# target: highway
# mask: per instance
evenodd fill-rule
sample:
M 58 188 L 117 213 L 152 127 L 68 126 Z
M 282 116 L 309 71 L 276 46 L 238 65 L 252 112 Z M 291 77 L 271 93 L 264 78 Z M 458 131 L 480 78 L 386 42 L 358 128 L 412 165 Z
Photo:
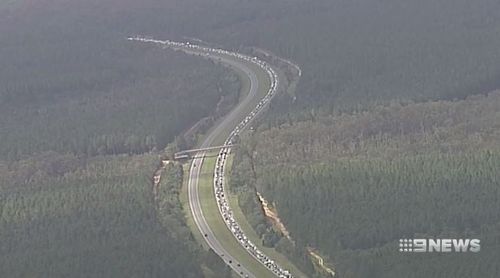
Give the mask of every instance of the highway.
M 210 228 L 203 214 L 199 196 L 199 188 L 198 183 L 205 153 L 201 152 L 196 154 L 192 161 L 189 173 L 188 188 L 188 195 L 190 208 L 195 222 L 202 235 L 208 234 L 204 238 L 207 243 L 225 262 L 232 261 L 229 265 L 235 272 L 244 277 L 250 277 L 257 278 L 228 252 L 223 248 Z M 244 72 L 250 78 L 250 88 L 248 93 L 244 100 L 238 104 L 238 106 L 230 112 L 218 126 L 212 129 L 199 148 L 209 147 L 214 143 L 214 139 L 223 131 L 234 128 L 232 124 L 241 118 L 242 110 L 249 105 L 249 102 L 256 97 L 258 90 L 258 80 L 256 74 L 245 65 L 234 60 L 224 59 L 223 62 L 238 68 Z
M 149 38 L 135 37 L 128 40 L 147 42 L 159 44 L 194 55 L 198 55 L 206 57 L 238 69 L 248 76 L 250 82 L 248 92 L 235 108 L 211 129 L 204 139 L 199 148 L 206 148 L 221 144 L 220 139 L 225 140 L 224 145 L 232 145 L 234 138 L 260 113 L 277 91 L 278 83 L 278 76 L 268 64 L 255 58 L 219 49 L 215 49 L 184 43 L 156 40 Z M 258 278 L 252 273 L 248 269 L 223 247 L 210 227 L 204 215 L 200 200 L 199 185 L 201 171 L 206 152 L 202 151 L 195 154 L 190 166 L 188 180 L 188 199 L 191 212 L 195 223 L 207 244 L 241 277 L 247 277 Z M 232 150 L 229 146 L 220 151 L 216 161 L 216 168 L 214 174 L 214 194 L 220 214 L 229 230 L 238 241 L 242 249 L 247 251 L 254 258 L 270 271 L 269 274 L 278 277 L 289 278 L 293 277 L 288 271 L 282 268 L 258 249 L 247 237 L 236 222 L 224 193 L 224 171 L 227 155 Z M 248 66 L 250 64 L 256 65 L 266 72 L 270 78 L 271 85 L 266 94 L 259 102 L 259 80 L 255 71 Z M 259 104 L 255 105 L 257 99 Z

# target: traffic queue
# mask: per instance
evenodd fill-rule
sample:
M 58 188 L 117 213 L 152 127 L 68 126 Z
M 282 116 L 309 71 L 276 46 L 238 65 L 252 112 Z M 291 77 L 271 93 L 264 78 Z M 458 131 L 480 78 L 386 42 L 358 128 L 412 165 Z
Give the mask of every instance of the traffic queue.
M 240 227 L 234 217 L 228 201 L 225 194 L 224 181 L 224 172 L 226 161 L 232 149 L 228 147 L 220 150 L 216 159 L 216 163 L 214 175 L 214 190 L 217 204 L 221 215 L 226 225 L 233 235 L 244 248 L 255 258 L 278 277 L 283 278 L 293 278 L 292 274 L 287 270 L 284 269 L 257 248 L 257 246 L 249 240 Z M 162 41 L 144 37 L 132 37 L 128 40 L 133 40 L 161 44 L 167 46 L 182 48 L 187 48 L 204 52 L 210 52 L 225 55 L 232 56 L 255 64 L 266 71 L 271 80 L 271 86 L 267 93 L 259 102 L 253 110 L 234 128 L 223 145 L 232 145 L 237 135 L 257 116 L 276 93 L 278 86 L 278 80 L 276 72 L 265 62 L 260 60 L 256 57 L 252 57 L 236 53 L 221 49 L 210 48 L 189 43 L 175 42 L 167 40 Z
M 231 148 L 222 148 L 217 156 L 214 177 L 214 187 L 216 199 L 220 212 L 226 224 L 229 229 L 239 242 L 248 252 L 279 277 L 284 278 L 289 278 L 293 277 L 289 271 L 284 269 L 257 248 L 246 236 L 238 224 L 234 217 L 225 194 L 224 181 L 224 172 L 227 159 L 231 151 Z M 233 144 L 234 139 L 258 114 L 270 100 L 276 92 L 277 86 L 277 76 L 273 69 L 263 62 L 253 59 L 251 60 L 257 63 L 267 71 L 271 78 L 271 87 L 266 96 L 261 100 L 250 114 L 241 122 L 237 126 L 231 133 L 224 145 L 229 145 Z

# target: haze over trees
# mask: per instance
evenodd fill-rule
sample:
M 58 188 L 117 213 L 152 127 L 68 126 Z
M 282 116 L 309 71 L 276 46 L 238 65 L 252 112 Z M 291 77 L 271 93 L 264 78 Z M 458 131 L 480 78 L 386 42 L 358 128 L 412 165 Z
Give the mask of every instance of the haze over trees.
M 214 111 L 222 97 L 226 97 L 225 106 L 237 101 L 239 82 L 236 76 L 228 70 L 198 58 L 179 54 L 158 48 L 125 41 L 113 42 L 97 40 L 83 45 L 78 41 L 71 41 L 55 48 L 52 42 L 38 39 L 37 43 L 20 48 L 24 51 L 12 56 L 6 49 L 4 61 L 12 67 L 2 67 L 0 77 L 2 86 L 0 108 L 0 122 L 2 126 L 2 141 L 0 145 L 0 157 L 17 158 L 24 154 L 49 150 L 89 155 L 103 154 L 142 153 L 155 149 L 162 149 L 186 128 Z M 30 67 L 22 67 L 29 61 Z
M 202 249 L 195 241 L 186 225 L 178 194 L 182 178 L 177 167 L 166 169 L 157 202 L 152 189 L 152 177 L 160 162 L 159 151 L 202 118 L 218 117 L 236 102 L 239 96 L 240 83 L 235 74 L 224 67 L 200 58 L 127 41 L 127 34 L 106 23 L 109 13 L 93 14 L 92 4 L 74 1 L 51 3 L 17 1 L 0 4 L 0 58 L 2 65 L 0 72 L 0 238 L 0 277 L 201 277 L 207 270 L 224 275 L 228 270 L 217 256 Z
M 175 226 L 163 226 L 158 220 L 149 181 L 150 171 L 157 162 L 156 156 L 137 156 L 133 157 L 109 158 L 100 157 L 84 163 L 80 162 L 74 157 L 67 157 L 58 163 L 72 162 L 72 166 L 60 173 L 54 173 L 50 171 L 58 162 L 52 157 L 36 157 L 29 161 L 21 161 L 7 172 L 2 172 L 0 232 L 3 242 L 0 248 L 0 277 L 38 277 L 42 276 L 59 277 L 124 277 L 162 277 L 166 273 L 171 273 L 175 277 L 200 277 L 201 273 L 193 248 L 189 248 L 190 241 L 179 241 L 172 232 Z M 20 175 L 28 163 L 50 165 L 39 165 L 36 175 L 27 182 L 20 184 L 13 182 L 8 175 Z
M 51 277 L 86 276 L 118 277 L 130 274 L 140 277 L 174 273 L 173 277 L 198 277 L 206 264 L 226 272 L 214 255 L 203 253 L 188 235 L 177 196 L 179 169 L 170 168 L 168 174 L 173 183 L 164 184 L 166 205 L 159 210 L 152 201 L 150 179 L 157 166 L 156 156 L 145 153 L 159 151 L 199 120 L 227 110 L 238 98 L 239 82 L 231 71 L 202 59 L 126 41 L 125 37 L 138 34 L 176 40 L 194 37 L 244 52 L 245 46 L 258 46 L 297 62 L 304 71 L 296 91 L 277 96 L 272 102 L 266 118 L 254 133 L 242 137 L 242 146 L 236 156 L 232 180 L 248 218 L 268 244 L 286 251 L 303 267 L 312 271 L 302 248 L 309 246 L 316 247 L 343 277 L 497 277 L 500 272 L 496 263 L 499 254 L 498 185 L 499 142 L 498 93 L 490 93 L 500 86 L 500 2 L 492 0 L 423 0 L 419 1 L 315 0 L 261 1 L 221 0 L 117 1 L 23 0 L 0 2 L 0 241 L 1 276 L 11 277 L 44 274 Z M 483 251 L 473 256 L 403 256 L 395 250 L 397 238 L 419 236 L 437 237 L 481 237 Z M 254 194 L 256 189 L 274 204 L 297 243 L 297 248 L 278 238 L 259 213 Z
M 258 191 L 274 204 L 299 248 L 315 247 L 328 257 L 342 277 L 475 277 L 480 269 L 481 277 L 494 277 L 499 270 L 496 258 L 500 251 L 499 227 L 500 223 L 496 213 L 500 207 L 499 173 L 500 160 L 499 91 L 486 96 L 472 97 L 458 102 L 445 101 L 376 107 L 373 111 L 316 118 L 312 120 L 266 129 L 243 138 L 232 180 L 235 188 L 249 188 L 250 192 Z M 483 249 L 478 254 L 442 255 L 402 254 L 397 251 L 400 238 L 480 238 Z
M 279 40 L 256 40 L 281 55 L 291 57 L 302 65 L 303 75 L 295 94 L 296 98 L 282 96 L 273 102 L 268 117 L 257 131 L 242 140 L 244 146 L 238 152 L 232 181 L 236 191 L 242 192 L 242 204 L 258 230 L 264 222 L 252 208 L 247 196 L 258 191 L 274 204 L 300 249 L 310 246 L 318 249 L 342 277 L 497 277 L 499 272 L 495 258 L 499 255 L 499 220 L 494 216 L 498 202 L 498 92 L 483 96 L 498 88 L 498 69 L 496 65 L 500 19 L 490 11 L 499 5 L 490 1 L 469 2 L 461 1 L 424 1 L 411 3 L 398 1 L 338 1 L 329 3 L 318 1 L 299 16 L 268 20 L 287 21 L 281 26 Z M 481 238 L 483 248 L 482 253 L 456 256 L 402 256 L 397 250 L 398 238 Z M 256 32 L 255 38 L 267 32 Z

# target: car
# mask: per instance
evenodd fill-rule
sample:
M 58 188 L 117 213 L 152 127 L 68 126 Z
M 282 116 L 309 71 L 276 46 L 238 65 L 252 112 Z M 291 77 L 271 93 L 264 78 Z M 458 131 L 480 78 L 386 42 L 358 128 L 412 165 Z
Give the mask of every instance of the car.
M 208 234 L 205 233 L 204 236 L 207 237 L 208 237 Z

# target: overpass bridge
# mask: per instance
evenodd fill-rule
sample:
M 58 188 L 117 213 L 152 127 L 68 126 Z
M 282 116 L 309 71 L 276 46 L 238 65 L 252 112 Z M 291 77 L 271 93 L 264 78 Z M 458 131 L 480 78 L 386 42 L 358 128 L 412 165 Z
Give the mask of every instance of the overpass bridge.
M 191 158 L 192 154 L 195 154 L 199 152 L 205 151 L 209 151 L 216 150 L 224 148 L 228 148 L 236 146 L 235 144 L 229 144 L 227 145 L 215 146 L 211 147 L 201 148 L 185 150 L 178 152 L 174 154 L 174 160 L 184 159 L 188 159 Z

